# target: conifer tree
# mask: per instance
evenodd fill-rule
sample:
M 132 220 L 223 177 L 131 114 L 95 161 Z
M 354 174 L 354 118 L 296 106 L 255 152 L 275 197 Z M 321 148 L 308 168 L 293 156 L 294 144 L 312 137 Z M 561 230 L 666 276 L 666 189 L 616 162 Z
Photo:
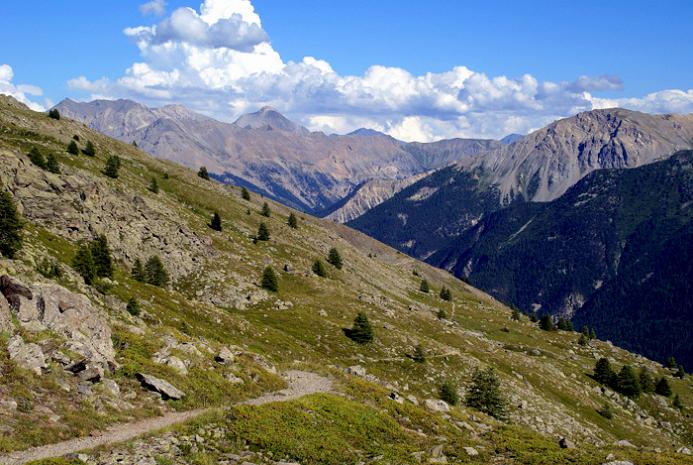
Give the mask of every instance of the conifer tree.
M 653 393 L 655 390 L 655 384 L 654 380 L 650 371 L 647 367 L 641 367 L 639 374 L 639 382 L 643 393 Z
M 246 187 L 242 187 L 241 191 L 241 195 L 242 199 L 249 201 L 251 200 L 250 194 L 247 188 Z
M 219 213 L 215 211 L 210 222 L 209 227 L 214 230 L 217 231 L 222 231 L 222 222 Z
M 617 382 L 618 391 L 629 397 L 638 397 L 642 391 L 639 381 L 632 367 L 628 365 L 624 365 L 618 375 Z
M 120 158 L 116 155 L 111 155 L 107 158 L 103 172 L 107 176 L 116 179 L 119 177 L 119 171 L 121 164 Z
M 90 247 L 83 244 L 79 248 L 73 260 L 72 265 L 75 270 L 84 280 L 85 284 L 89 285 L 93 284 L 96 277 L 96 271 Z
M 267 202 L 265 202 L 262 207 L 261 214 L 262 216 L 269 217 L 271 216 L 271 210 Z
M 498 419 L 502 420 L 506 418 L 506 402 L 501 393 L 500 386 L 500 379 L 493 368 L 491 367 L 484 370 L 477 369 L 473 376 L 472 385 L 468 391 L 465 400 L 466 405 L 481 411 Z
M 583 334 L 586 338 L 590 338 L 590 334 L 589 329 L 587 325 L 584 325 L 581 330 L 581 334 Z
M 414 350 L 414 353 L 412 357 L 413 361 L 417 363 L 425 363 L 426 359 L 425 355 L 425 351 L 421 345 L 417 345 Z
M 457 405 L 459 402 L 459 396 L 458 392 L 457 387 L 451 380 L 446 380 L 441 386 L 439 390 L 439 395 L 440 399 L 451 405 Z
M 593 328 L 590 333 L 590 339 L 597 339 L 597 335 L 595 329 Z
M 531 322 L 535 323 L 539 320 L 538 319 L 537 315 L 535 311 L 534 311 L 530 313 L 529 318 Z
M 373 330 L 368 318 L 364 312 L 359 312 L 355 318 L 352 328 L 345 331 L 346 334 L 350 339 L 359 344 L 363 344 L 370 343 L 373 339 Z
M 261 287 L 272 292 L 278 292 L 279 288 L 278 278 L 275 272 L 271 266 L 267 266 L 263 271 L 261 283 Z
M 74 140 L 71 140 L 67 147 L 67 152 L 73 155 L 78 155 L 79 153 L 79 148 Z
M 678 364 L 674 356 L 670 356 L 667 360 L 666 364 L 666 368 L 672 369 L 676 369 L 678 366 Z
M 264 222 L 260 224 L 258 229 L 257 240 L 262 241 L 269 241 L 270 239 L 270 233 L 268 228 L 266 224 Z
M 589 337 L 587 336 L 583 333 L 581 333 L 579 338 L 578 340 L 578 344 L 582 346 L 587 346 L 589 343 Z
M 141 312 L 141 310 L 139 304 L 135 298 L 131 297 L 128 301 L 126 308 L 127 311 L 133 316 L 139 316 Z
M 679 410 L 683 410 L 683 404 L 680 398 L 679 394 L 675 394 L 672 405 L 675 408 Z
M 91 141 L 87 141 L 85 148 L 83 151 L 84 154 L 88 156 L 93 157 L 96 155 L 96 149 L 94 145 Z
M 298 221 L 296 216 L 294 213 L 290 213 L 287 223 L 290 228 L 297 229 L 298 227 Z
M 447 312 L 443 309 L 439 309 L 436 315 L 438 319 L 444 320 L 448 318 L 448 316 Z
M 439 296 L 442 300 L 449 301 L 453 300 L 452 299 L 452 295 L 451 291 L 447 287 L 443 286 L 440 291 Z
M 321 277 L 325 277 L 327 273 L 326 270 L 325 266 L 321 260 L 317 259 L 313 264 L 312 266 L 312 270 L 317 276 Z
M 543 314 L 539 322 L 539 326 L 541 330 L 548 331 L 553 331 L 555 328 L 551 316 L 547 314 Z
M 607 358 L 600 358 L 596 363 L 594 370 L 594 379 L 599 383 L 605 385 L 609 385 L 612 381 L 614 374 L 609 361 Z
M 143 266 L 142 263 L 139 258 L 137 259 L 136 259 L 133 265 L 131 272 L 131 277 L 137 281 L 140 282 L 144 282 L 145 280 L 145 271 Z
M 53 108 L 48 111 L 48 116 L 53 119 L 58 120 L 60 120 L 61 116 L 58 110 L 59 109 Z
M 206 167 L 205 166 L 201 166 L 203 167 L 200 167 L 198 173 L 198 177 L 199 177 L 205 180 L 210 180 L 210 178 Z
M 16 254 L 22 247 L 22 239 L 21 235 L 22 221 L 19 214 L 11 194 L 3 188 L 0 183 L 0 253 L 7 258 L 14 258 Z
M 153 193 L 156 194 L 159 192 L 159 187 L 157 179 L 154 177 L 152 177 L 150 183 L 148 187 L 148 190 Z
M 46 164 L 46 160 L 42 153 L 35 147 L 32 147 L 28 155 L 29 158 L 32 163 L 42 169 L 46 169 L 47 165 Z
M 428 281 L 425 279 L 423 279 L 420 284 L 420 286 L 419 290 L 424 293 L 429 293 L 430 289 Z
M 169 281 L 169 276 L 160 258 L 156 254 L 148 259 L 144 267 L 144 271 L 145 281 L 149 284 L 160 287 L 164 287 Z
M 514 321 L 519 321 L 521 320 L 521 316 L 519 311 L 517 308 L 513 308 L 511 316 L 511 319 Z
M 683 366 L 684 365 L 678 365 L 678 367 L 677 371 L 675 375 L 677 378 L 684 379 L 686 374 L 685 370 Z
M 672 395 L 672 391 L 670 385 L 668 381 L 665 377 L 661 377 L 657 382 L 655 389 L 655 393 L 662 396 L 666 397 L 670 397 Z
M 131 143 L 133 147 L 137 148 L 138 146 L 137 142 L 134 140 L 133 139 L 132 143 Z
M 336 268 L 338 269 L 342 269 L 343 265 L 342 259 L 340 254 L 338 250 L 335 248 L 331 248 L 328 254 L 328 258 L 327 261 Z
M 56 174 L 60 174 L 61 170 L 60 165 L 56 156 L 52 153 L 50 153 L 47 158 L 46 161 L 46 170 L 52 173 Z
M 109 247 L 107 239 L 104 235 L 100 235 L 91 243 L 90 248 L 92 258 L 94 266 L 95 273 L 97 277 L 102 277 L 112 278 L 113 272 L 113 267 L 110 248 Z

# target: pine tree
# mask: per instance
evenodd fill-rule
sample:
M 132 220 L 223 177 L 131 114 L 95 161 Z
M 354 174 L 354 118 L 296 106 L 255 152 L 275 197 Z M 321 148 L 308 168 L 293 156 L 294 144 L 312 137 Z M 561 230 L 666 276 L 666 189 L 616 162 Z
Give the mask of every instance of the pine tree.
M 148 188 L 149 191 L 156 194 L 159 192 L 159 188 L 157 179 L 154 177 L 152 177 L 149 185 Z
M 18 212 L 11 194 L 0 185 L 0 221 L 0 253 L 7 258 L 14 258 L 16 254 L 22 247 L 22 239 L 21 235 L 22 221 Z
M 668 381 L 665 377 L 661 377 L 657 382 L 655 389 L 655 393 L 662 396 L 666 397 L 670 397 L 672 395 L 672 391 L 670 385 Z
M 536 312 L 532 312 L 531 314 L 530 312 L 529 318 L 532 323 L 536 323 L 538 320 L 538 318 Z
M 414 350 L 414 353 L 412 357 L 413 361 L 417 363 L 425 363 L 426 359 L 425 355 L 425 351 L 421 345 L 417 345 Z
M 500 380 L 493 368 L 490 367 L 484 370 L 477 369 L 473 377 L 472 385 L 468 391 L 465 400 L 466 405 L 481 411 L 498 419 L 502 420 L 506 418 L 506 402 L 501 393 L 500 386 Z
M 116 155 L 111 155 L 107 158 L 103 173 L 107 176 L 115 179 L 119 177 L 119 171 L 121 164 L 120 158 Z
M 50 153 L 47 158 L 46 161 L 46 170 L 52 173 L 56 174 L 60 174 L 61 172 L 60 165 L 56 156 L 52 153 Z
M 338 250 L 335 248 L 331 248 L 328 254 L 328 258 L 327 261 L 336 268 L 338 269 L 342 269 L 343 265 L 342 259 L 340 254 Z
M 145 280 L 145 271 L 143 266 L 142 263 L 139 258 L 137 259 L 136 259 L 133 265 L 131 272 L 131 277 L 137 281 L 140 282 L 144 282 Z
M 169 280 L 168 274 L 161 260 L 158 256 L 154 255 L 148 259 L 144 267 L 144 271 L 145 281 L 149 284 L 160 287 L 165 286 Z
M 313 263 L 312 268 L 313 273 L 320 277 L 325 277 L 327 273 L 326 270 L 325 266 L 321 260 L 318 259 Z
M 290 213 L 287 223 L 290 228 L 297 229 L 298 227 L 298 221 L 296 216 L 294 213 Z
M 266 224 L 264 222 L 260 224 L 258 229 L 257 240 L 262 241 L 269 241 L 270 239 L 270 233 L 268 228 Z
M 584 333 L 581 333 L 579 338 L 578 340 L 578 344 L 581 346 L 587 346 L 589 343 L 589 338 L 587 335 L 586 337 Z
M 215 211 L 209 224 L 210 228 L 216 231 L 222 231 L 222 222 L 219 213 Z
M 673 405 L 673 407 L 679 410 L 683 410 L 683 404 L 680 398 L 679 394 L 675 394 L 672 405 Z
M 79 153 L 79 148 L 74 140 L 71 140 L 67 147 L 67 152 L 73 155 L 78 155 Z
M 61 116 L 58 110 L 59 109 L 53 108 L 48 111 L 48 116 L 53 119 L 58 120 L 60 120 Z
M 262 216 L 269 217 L 271 216 L 271 210 L 267 202 L 265 202 L 262 207 L 261 214 Z
M 571 321 L 565 318 L 560 318 L 558 322 L 557 327 L 559 330 L 568 331 L 572 331 L 574 330 L 573 325 Z
M 200 167 L 198 173 L 198 177 L 199 177 L 205 180 L 210 180 L 210 178 L 206 167 L 205 166 L 201 166 L 203 167 Z
M 246 187 L 242 187 L 241 191 L 241 195 L 242 199 L 249 201 L 251 200 L 250 194 L 247 188 Z
M 32 163 L 42 169 L 46 169 L 46 160 L 43 155 L 36 147 L 32 147 L 28 155 L 29 158 Z
M 126 308 L 127 311 L 133 316 L 139 316 L 141 312 L 141 310 L 139 304 L 135 298 L 131 297 L 128 301 Z
M 609 385 L 612 381 L 614 374 L 609 361 L 607 358 L 600 358 L 596 363 L 594 370 L 594 379 L 599 383 L 605 385 Z
M 650 371 L 647 367 L 641 367 L 639 374 L 639 382 L 643 393 L 653 393 L 655 390 L 655 383 Z
M 99 235 L 90 245 L 90 249 L 95 271 L 96 276 L 104 278 L 102 277 L 112 278 L 113 272 L 113 267 L 110 248 L 109 247 L 107 239 L 104 235 Z
M 425 279 L 423 279 L 420 284 L 420 286 L 419 290 L 424 293 L 429 293 L 430 289 L 428 281 Z
M 678 366 L 678 364 L 674 356 L 670 356 L 667 360 L 666 364 L 666 368 L 672 369 L 676 369 Z
M 451 301 L 452 299 L 452 294 L 450 290 L 446 286 L 442 287 L 440 293 L 439 292 L 439 297 L 443 300 L 447 301 Z
M 93 284 L 96 277 L 96 271 L 90 247 L 86 245 L 81 245 L 78 250 L 72 262 L 73 267 L 78 274 L 84 279 L 85 284 L 89 285 Z
M 373 330 L 368 318 L 364 312 L 359 312 L 355 318 L 352 328 L 345 331 L 346 334 L 350 339 L 359 344 L 364 344 L 372 342 L 373 338 Z
M 590 334 L 589 329 L 587 325 L 584 325 L 581 330 L 581 334 L 583 334 L 586 338 L 590 338 Z
M 541 330 L 548 331 L 552 331 L 555 329 L 554 326 L 553 321 L 550 315 L 546 314 L 543 314 L 539 322 L 539 326 Z
M 133 139 L 132 143 L 131 143 L 133 147 L 137 148 L 138 146 L 137 142 L 134 140 Z
M 278 292 L 279 288 L 278 278 L 275 272 L 271 266 L 267 266 L 263 271 L 261 283 L 261 287 L 272 292 Z
M 678 365 L 678 368 L 676 373 L 674 376 L 678 377 L 676 378 L 684 379 L 686 374 L 685 370 L 683 366 L 684 365 Z
M 590 339 L 597 339 L 597 335 L 595 330 L 593 328 L 590 333 Z
M 440 399 L 451 405 L 457 405 L 459 402 L 459 396 L 457 388 L 455 384 L 450 380 L 446 380 L 441 386 L 439 390 L 439 395 Z
M 638 397 L 642 391 L 639 381 L 632 367 L 628 365 L 624 365 L 618 375 L 617 383 L 618 391 L 629 397 Z
M 519 321 L 521 320 L 521 316 L 519 311 L 517 308 L 513 308 L 511 316 L 511 319 L 514 321 Z
M 94 157 L 96 154 L 96 150 L 94 145 L 91 141 L 87 141 L 85 148 L 83 151 L 84 154 L 88 156 Z

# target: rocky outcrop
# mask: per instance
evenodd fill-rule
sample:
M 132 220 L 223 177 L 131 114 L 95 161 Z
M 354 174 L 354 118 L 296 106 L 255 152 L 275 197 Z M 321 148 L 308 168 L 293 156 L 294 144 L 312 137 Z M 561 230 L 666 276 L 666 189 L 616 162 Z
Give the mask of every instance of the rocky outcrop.
M 33 371 L 36 375 L 41 375 L 43 369 L 47 368 L 45 356 L 40 346 L 34 343 L 26 343 L 20 335 L 14 335 L 8 342 L 7 348 L 9 353 L 10 359 L 22 368 Z
M 14 326 L 12 320 L 12 316 L 9 304 L 4 296 L 0 295 L 0 333 L 9 333 L 11 334 L 14 330 Z
M 136 376 L 142 385 L 144 387 L 152 391 L 159 393 L 164 400 L 178 400 L 184 397 L 184 393 L 166 381 L 144 373 L 138 373 Z

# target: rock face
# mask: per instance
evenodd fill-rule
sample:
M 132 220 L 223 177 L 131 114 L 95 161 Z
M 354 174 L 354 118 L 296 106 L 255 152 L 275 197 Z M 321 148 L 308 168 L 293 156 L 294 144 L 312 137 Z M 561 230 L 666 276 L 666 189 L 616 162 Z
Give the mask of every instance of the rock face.
M 31 343 L 26 343 L 21 336 L 15 334 L 8 342 L 8 351 L 11 359 L 21 367 L 32 371 L 38 375 L 42 375 L 42 369 L 47 368 L 47 365 L 43 351 L 37 344 Z
M 115 355 L 111 339 L 111 330 L 106 320 L 92 305 L 88 298 L 83 295 L 73 293 L 58 285 L 52 284 L 36 284 L 31 287 L 9 276 L 5 275 L 0 278 L 0 291 L 10 304 L 21 325 L 31 331 L 51 330 L 66 338 L 66 348 L 81 355 L 91 364 L 96 364 L 105 368 L 115 364 Z
M 15 330 L 12 322 L 12 316 L 9 304 L 4 296 L 0 295 L 0 333 L 11 333 Z
M 164 400 L 178 400 L 184 397 L 184 393 L 166 381 L 144 373 L 138 373 L 136 376 L 142 385 L 144 387 L 160 394 Z

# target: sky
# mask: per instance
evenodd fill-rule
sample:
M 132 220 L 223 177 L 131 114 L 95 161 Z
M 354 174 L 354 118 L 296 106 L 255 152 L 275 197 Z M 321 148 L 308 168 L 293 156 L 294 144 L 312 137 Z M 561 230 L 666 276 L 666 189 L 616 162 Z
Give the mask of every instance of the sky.
M 37 110 L 48 108 L 63 99 L 129 98 L 151 106 L 178 104 L 227 122 L 268 104 L 312 130 L 343 133 L 362 127 L 377 129 L 404 140 L 428 141 L 456 137 L 501 137 L 510 133 L 527 133 L 554 120 L 583 111 L 618 106 L 654 113 L 693 113 L 693 1 L 555 1 L 370 0 L 331 1 L 305 0 L 69 0 L 5 1 L 0 31 L 0 93 L 10 94 Z

